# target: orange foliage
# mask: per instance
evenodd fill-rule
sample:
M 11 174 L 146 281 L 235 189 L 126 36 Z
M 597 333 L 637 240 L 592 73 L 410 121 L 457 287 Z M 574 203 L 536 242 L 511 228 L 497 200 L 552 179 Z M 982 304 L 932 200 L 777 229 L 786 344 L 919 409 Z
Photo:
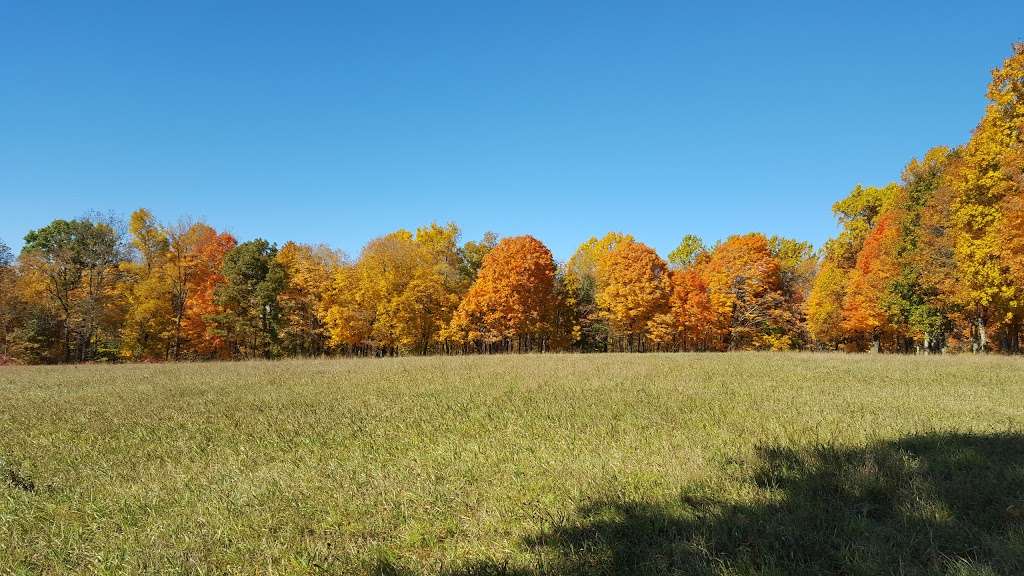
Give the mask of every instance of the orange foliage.
M 706 263 L 701 262 L 679 270 L 671 274 L 671 291 L 669 301 L 673 316 L 676 323 L 680 345 L 685 350 L 712 350 L 720 339 L 718 319 L 713 308 L 706 280 Z
M 604 268 L 604 280 L 597 296 L 597 303 L 608 321 L 613 333 L 625 335 L 631 348 L 633 336 L 643 338 L 654 328 L 660 341 L 670 339 L 665 330 L 665 322 L 654 322 L 658 316 L 668 311 L 669 280 L 666 263 L 649 246 L 630 240 L 619 242 L 607 256 Z
M 893 211 L 887 211 L 878 217 L 873 228 L 866 238 L 850 276 L 846 296 L 843 303 L 843 329 L 851 333 L 878 338 L 880 329 L 887 323 L 887 315 L 884 305 L 888 287 L 899 272 L 896 251 L 899 238 L 899 229 L 897 225 L 897 214 Z
M 718 320 L 718 328 L 724 331 L 726 341 L 722 344 L 729 349 L 771 349 L 788 346 L 788 340 L 783 338 L 793 329 L 794 317 L 781 290 L 780 262 L 772 256 L 768 239 L 761 233 L 732 236 L 714 248 L 707 263 L 706 278 L 711 306 Z
M 227 233 L 218 233 L 212 228 L 203 224 L 198 224 L 194 226 L 197 239 L 194 250 L 189 259 L 190 276 L 192 285 L 185 302 L 185 312 L 182 322 L 182 332 L 192 351 L 200 357 L 212 357 L 227 358 L 231 352 L 223 339 L 214 333 L 209 317 L 220 311 L 214 300 L 214 291 L 224 280 L 221 270 L 226 254 L 236 246 L 237 242 L 233 236 Z
M 529 336 L 544 338 L 548 334 L 555 303 L 555 265 L 551 252 L 539 241 L 530 235 L 502 239 L 484 258 L 478 276 L 455 313 L 447 335 L 460 343 L 495 342 Z

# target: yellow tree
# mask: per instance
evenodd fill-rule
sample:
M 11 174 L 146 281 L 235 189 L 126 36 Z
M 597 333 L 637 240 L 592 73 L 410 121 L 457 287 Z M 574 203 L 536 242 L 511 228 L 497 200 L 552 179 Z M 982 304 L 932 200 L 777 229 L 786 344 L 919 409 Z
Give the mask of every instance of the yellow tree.
M 385 315 L 395 323 L 394 331 L 399 345 L 406 350 L 411 350 L 421 354 L 428 354 L 439 337 L 446 328 L 459 301 L 458 295 L 446 286 L 446 277 L 435 267 L 422 267 L 417 269 L 413 277 L 400 294 L 390 302 Z
M 1012 55 L 1005 60 L 1002 67 L 993 71 L 987 94 L 989 101 L 985 114 L 975 131 L 947 172 L 947 182 L 954 192 L 950 215 L 954 238 L 954 255 L 960 281 L 952 297 L 969 316 L 973 325 L 973 346 L 976 351 L 985 351 L 989 346 L 990 329 L 1004 327 L 1009 319 L 1012 324 L 1019 309 L 1014 305 L 1020 288 L 1014 285 L 1004 255 L 1004 234 L 1003 213 L 1007 200 L 1020 193 L 1021 184 L 1012 177 L 1018 167 L 1012 165 L 1024 140 L 1024 44 L 1016 44 Z
M 1010 280 L 1016 289 L 1009 303 L 1011 310 L 1007 323 L 1004 351 L 1018 354 L 1021 350 L 1021 311 L 1024 311 L 1024 193 L 1018 191 L 1004 201 L 1004 214 L 1001 233 L 1002 239 L 1002 256 L 1007 266 Z M 1024 167 L 1024 157 L 1021 157 L 1019 166 Z M 1018 180 L 1024 182 L 1024 178 Z
M 617 243 L 600 264 L 602 279 L 596 300 L 603 317 L 607 319 L 613 332 L 625 337 L 625 349 L 629 351 L 646 349 L 648 334 L 655 333 L 658 343 L 670 343 L 673 339 L 668 327 L 673 324 L 669 315 L 669 295 L 671 288 L 666 263 L 649 246 L 630 240 L 625 240 Z
M 842 303 L 846 293 L 849 270 L 843 268 L 838 259 L 826 257 L 822 261 L 805 305 L 806 323 L 811 337 L 818 342 L 835 345 L 844 340 L 846 335 L 842 325 L 843 317 Z
M 610 253 L 620 244 L 634 241 L 631 235 L 615 232 L 610 232 L 601 238 L 592 237 L 580 245 L 565 265 L 561 280 L 561 291 L 570 340 L 574 343 L 577 349 L 586 351 L 607 350 L 610 335 L 607 323 L 598 309 L 596 299 L 604 283 L 606 264 Z
M 276 260 L 285 271 L 287 280 L 285 287 L 278 296 L 281 313 L 281 347 L 286 354 L 311 356 L 327 353 L 330 335 L 324 320 L 327 314 L 325 293 L 343 261 L 343 255 L 323 245 L 313 246 L 288 242 L 277 252 Z
M 326 310 L 323 319 L 330 335 L 330 346 L 343 349 L 351 353 L 359 353 L 369 350 L 372 323 L 377 310 L 368 306 L 361 290 L 360 274 L 355 264 L 343 264 L 335 272 L 331 282 L 324 294 Z
M 842 228 L 838 237 L 830 240 L 825 244 L 819 272 L 812 283 L 803 307 L 806 318 L 806 328 L 811 337 L 821 345 L 835 347 L 842 345 L 849 336 L 842 326 L 842 305 L 850 275 L 862 246 L 873 226 L 876 218 L 887 208 L 891 200 L 899 192 L 899 186 L 895 183 L 882 187 L 872 187 L 856 186 L 848 196 L 833 205 L 833 212 Z
M 457 249 L 458 228 L 451 224 L 443 227 L 435 225 L 418 229 L 415 236 L 406 230 L 400 230 L 374 240 L 367 244 L 355 265 L 341 267 L 336 271 L 332 289 L 326 294 L 327 306 L 323 316 L 331 335 L 332 342 L 358 353 L 393 354 L 403 352 L 425 353 L 439 344 L 439 333 L 448 323 L 458 298 L 460 279 L 458 272 L 459 259 Z
M 168 235 L 147 209 L 139 209 L 132 213 L 129 220 L 130 243 L 139 257 L 122 264 L 125 280 L 122 284 L 127 310 L 121 330 L 121 353 L 125 358 L 149 360 L 170 358 L 172 351 L 176 325 L 174 315 L 171 277 L 167 275 L 170 247 Z
M 22 318 L 19 312 L 22 307 L 22 299 L 19 293 L 18 271 L 14 264 L 13 255 L 6 244 L 0 241 L 0 366 L 24 358 L 23 345 L 23 334 L 18 334 Z
M 398 336 L 393 316 L 389 314 L 389 308 L 392 300 L 400 295 L 421 264 L 423 252 L 416 244 L 411 233 L 406 230 L 399 230 L 370 241 L 363 250 L 358 261 L 352 267 L 339 270 L 335 280 L 334 298 L 331 304 L 333 309 L 327 316 L 333 340 L 370 353 L 398 353 Z

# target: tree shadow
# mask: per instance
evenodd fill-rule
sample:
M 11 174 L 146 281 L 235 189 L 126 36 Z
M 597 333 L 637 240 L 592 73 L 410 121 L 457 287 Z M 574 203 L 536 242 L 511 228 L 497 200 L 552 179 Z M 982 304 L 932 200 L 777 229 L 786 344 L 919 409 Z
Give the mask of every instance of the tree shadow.
M 717 497 L 709 487 L 692 486 L 676 499 L 666 502 L 599 501 L 581 509 L 571 522 L 544 530 L 524 541 L 533 561 L 526 567 L 514 567 L 501 562 L 478 562 L 449 573 L 455 576 L 511 575 L 756 574 L 786 575 L 793 574 L 940 574 L 971 575 L 1024 574 L 1024 435 L 929 434 L 858 448 L 823 446 L 797 450 L 776 446 L 760 447 L 743 503 Z

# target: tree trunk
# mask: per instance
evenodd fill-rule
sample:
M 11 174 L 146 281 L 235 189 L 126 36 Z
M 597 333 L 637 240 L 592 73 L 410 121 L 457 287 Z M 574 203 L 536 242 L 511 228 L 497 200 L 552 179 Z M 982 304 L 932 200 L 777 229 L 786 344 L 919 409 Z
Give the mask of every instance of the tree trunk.
M 974 351 L 976 353 L 985 353 L 987 347 L 988 339 L 984 316 L 981 313 L 976 317 Z

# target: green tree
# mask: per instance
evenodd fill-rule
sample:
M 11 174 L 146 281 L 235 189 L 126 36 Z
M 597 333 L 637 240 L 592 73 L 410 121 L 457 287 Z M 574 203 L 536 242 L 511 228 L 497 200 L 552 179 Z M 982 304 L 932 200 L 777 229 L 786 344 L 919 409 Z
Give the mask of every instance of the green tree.
M 464 285 L 467 288 L 475 281 L 484 260 L 488 253 L 496 247 L 499 240 L 499 236 L 493 232 L 487 231 L 479 241 L 467 241 L 458 251 L 459 262 L 458 269 Z
M 119 264 L 125 260 L 126 251 L 121 233 L 115 221 L 87 217 L 75 220 L 55 220 L 46 227 L 31 231 L 25 237 L 22 263 L 45 279 L 47 293 L 59 307 L 61 314 L 62 339 L 59 356 L 65 362 L 73 360 L 83 361 L 95 358 L 101 353 L 112 354 L 117 344 L 111 342 L 116 336 L 119 322 L 112 310 L 114 290 L 119 277 Z
M 243 357 L 272 357 L 277 351 L 280 310 L 278 297 L 287 284 L 286 269 L 276 260 L 277 248 L 265 240 L 257 239 L 240 244 L 230 251 L 225 258 L 222 269 L 224 283 L 215 289 L 215 301 L 222 311 L 213 318 L 218 331 L 228 340 Z
M 707 249 L 701 238 L 695 235 L 687 234 L 682 239 L 678 246 L 669 253 L 668 260 L 671 269 L 676 270 L 689 267 L 693 265 L 701 255 L 706 253 Z

